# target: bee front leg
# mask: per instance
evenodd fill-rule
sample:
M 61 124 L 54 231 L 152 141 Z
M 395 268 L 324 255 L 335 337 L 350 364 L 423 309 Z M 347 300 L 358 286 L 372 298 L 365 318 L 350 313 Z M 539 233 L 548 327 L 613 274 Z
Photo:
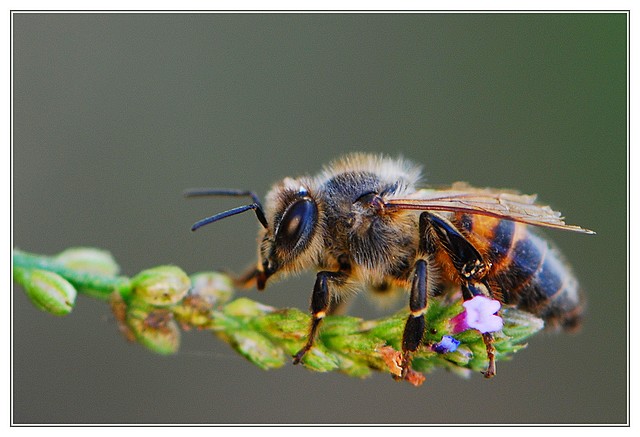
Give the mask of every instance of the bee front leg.
M 312 295 L 310 308 L 312 313 L 312 318 L 307 341 L 305 345 L 294 357 L 293 364 L 299 364 L 306 353 L 310 350 L 314 343 L 320 323 L 327 313 L 331 302 L 330 282 L 337 283 L 343 283 L 345 275 L 339 272 L 320 271 L 317 276 Z
M 232 278 L 234 285 L 239 288 L 248 288 L 256 285 L 259 272 L 257 268 L 252 266 L 252 267 L 248 269 L 240 275 Z

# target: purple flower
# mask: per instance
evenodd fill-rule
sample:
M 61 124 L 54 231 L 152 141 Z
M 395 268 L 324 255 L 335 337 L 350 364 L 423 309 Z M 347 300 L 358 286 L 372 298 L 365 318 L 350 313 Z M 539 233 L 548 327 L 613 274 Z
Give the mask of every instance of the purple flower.
M 456 351 L 459 345 L 460 345 L 460 341 L 448 335 L 444 335 L 441 340 L 441 341 L 431 346 L 431 349 L 437 353 L 441 354 L 448 353 Z
M 502 307 L 499 301 L 482 296 L 475 296 L 474 298 L 463 303 L 465 310 L 450 320 L 453 324 L 453 333 L 457 333 L 471 329 L 476 329 L 482 333 L 494 332 L 502 329 L 503 325 L 503 319 L 495 314 Z

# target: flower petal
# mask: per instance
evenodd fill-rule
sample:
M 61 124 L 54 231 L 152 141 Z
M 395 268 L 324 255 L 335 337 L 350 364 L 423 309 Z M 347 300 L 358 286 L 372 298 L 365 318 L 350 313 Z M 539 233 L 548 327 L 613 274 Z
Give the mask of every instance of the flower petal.
M 459 345 L 460 345 L 460 341 L 448 335 L 444 335 L 441 340 L 441 341 L 437 343 L 432 346 L 432 350 L 440 354 L 450 353 L 456 351 Z
M 474 298 L 463 303 L 466 310 L 466 321 L 469 327 L 477 330 L 483 333 L 498 331 L 502 329 L 503 323 L 501 317 L 494 315 L 500 309 L 501 305 L 499 301 L 482 296 L 475 296 Z
M 491 315 L 482 322 L 481 327 L 475 328 L 484 333 L 493 332 L 501 330 L 503 326 L 503 321 L 501 317 L 495 315 Z
M 468 330 L 469 326 L 467 322 L 467 312 L 466 310 L 451 318 L 452 332 L 455 334 Z

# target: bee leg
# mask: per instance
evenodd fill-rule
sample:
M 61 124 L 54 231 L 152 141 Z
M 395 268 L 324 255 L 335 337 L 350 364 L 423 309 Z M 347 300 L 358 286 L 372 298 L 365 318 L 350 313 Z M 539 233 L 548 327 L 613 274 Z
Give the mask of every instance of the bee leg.
M 426 228 L 426 234 L 429 241 L 430 251 L 434 250 L 434 238 L 445 250 L 463 281 L 469 281 L 473 282 L 481 280 L 486 274 L 491 266 L 491 264 L 485 261 L 480 253 L 466 237 L 449 221 L 435 214 L 426 212 L 420 215 L 420 224 Z
M 293 364 L 299 364 L 306 353 L 310 350 L 314 343 L 320 323 L 327 313 L 331 302 L 331 297 L 329 285 L 329 281 L 340 283 L 344 278 L 344 274 L 340 272 L 336 272 L 320 271 L 317 276 L 311 300 L 311 306 L 312 318 L 307 341 L 305 345 L 294 357 Z
M 482 333 L 483 340 L 486 348 L 487 355 L 489 362 L 487 369 L 483 373 L 485 378 L 489 379 L 496 375 L 495 355 L 496 349 L 495 351 L 494 340 L 492 333 Z
M 257 279 L 259 272 L 256 267 L 251 267 L 239 276 L 233 277 L 232 279 L 235 286 L 239 288 L 248 288 L 256 285 Z
M 423 259 L 419 259 L 415 264 L 410 297 L 410 314 L 407 319 L 403 333 L 402 346 L 402 363 L 401 361 L 402 373 L 398 376 L 394 375 L 394 379 L 404 379 L 407 375 L 410 365 L 412 355 L 418 348 L 422 341 L 426 326 L 424 314 L 427 307 L 427 261 Z
M 486 281 L 483 281 L 479 283 L 462 283 L 462 294 L 465 301 L 469 300 L 476 296 L 483 296 L 493 298 L 493 296 L 490 288 Z M 483 373 L 486 378 L 493 378 L 496 374 L 495 353 L 496 353 L 493 334 L 489 332 L 490 333 L 483 333 L 482 336 L 485 346 L 489 363 L 487 369 Z
M 436 244 L 440 244 L 449 256 L 461 279 L 463 299 L 468 301 L 477 295 L 483 295 L 493 299 L 493 294 L 487 282 L 483 280 L 492 264 L 485 261 L 480 253 L 466 237 L 449 221 L 437 215 L 426 212 L 420 215 L 420 227 L 427 239 L 426 247 L 432 251 Z M 485 378 L 492 378 L 496 373 L 494 339 L 492 333 L 482 333 L 483 341 L 485 345 L 489 362 L 487 369 L 484 373 Z

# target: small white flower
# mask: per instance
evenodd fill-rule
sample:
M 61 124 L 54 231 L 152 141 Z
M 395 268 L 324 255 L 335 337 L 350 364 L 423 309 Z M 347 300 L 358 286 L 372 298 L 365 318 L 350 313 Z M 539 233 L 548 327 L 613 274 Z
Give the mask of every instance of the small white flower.
M 499 310 L 501 306 L 499 301 L 482 296 L 477 296 L 463 303 L 465 311 L 452 319 L 454 323 L 454 333 L 462 332 L 468 329 L 476 329 L 482 333 L 487 333 L 501 330 L 503 326 L 503 319 L 499 316 L 495 315 Z

